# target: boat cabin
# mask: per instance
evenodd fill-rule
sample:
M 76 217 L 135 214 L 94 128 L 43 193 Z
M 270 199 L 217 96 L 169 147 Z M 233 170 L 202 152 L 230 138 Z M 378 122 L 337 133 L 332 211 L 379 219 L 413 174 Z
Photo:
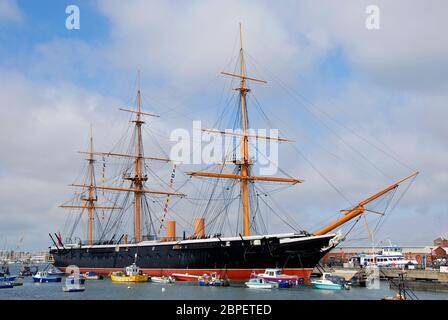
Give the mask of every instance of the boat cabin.
M 133 264 L 127 267 L 126 268 L 126 275 L 131 276 L 143 275 L 142 274 L 142 272 L 138 266 L 134 263 Z
M 249 283 L 254 284 L 264 284 L 266 283 L 264 279 L 262 278 L 251 278 L 249 281 Z
M 282 275 L 282 273 L 281 269 L 266 269 L 264 273 L 265 276 L 273 277 L 277 277 Z

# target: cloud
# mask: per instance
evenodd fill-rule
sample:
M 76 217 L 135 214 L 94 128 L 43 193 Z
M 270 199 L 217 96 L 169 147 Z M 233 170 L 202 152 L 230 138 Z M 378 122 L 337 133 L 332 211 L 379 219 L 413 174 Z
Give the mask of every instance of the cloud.
M 447 85 L 447 79 L 443 75 L 447 73 L 448 63 L 448 41 L 441 41 L 448 30 L 445 14 L 448 9 L 448 3 L 442 0 L 429 2 L 413 1 L 377 1 L 373 3 L 380 8 L 380 30 L 369 30 L 365 28 L 365 21 L 368 15 L 364 12 L 372 2 L 367 0 L 338 2 L 326 0 L 320 2 L 318 6 L 312 1 L 292 2 L 291 19 L 296 27 L 295 31 L 299 31 L 311 36 L 319 37 L 323 43 L 327 43 L 331 47 L 342 47 L 353 67 L 386 86 L 391 86 L 397 89 L 417 91 L 428 90 L 443 90 Z
M 301 37 L 292 37 L 287 28 L 277 16 L 272 15 L 270 3 L 255 1 L 191 1 L 183 4 L 167 1 L 133 1 L 125 4 L 120 1 L 100 1 L 100 10 L 110 19 L 112 44 L 110 49 L 116 65 L 126 68 L 142 68 L 169 83 L 175 83 L 180 87 L 203 81 L 223 70 L 233 71 L 235 60 L 229 65 L 229 57 L 237 58 L 239 45 L 238 24 L 242 22 L 244 33 L 244 45 L 248 53 L 262 63 L 286 77 L 310 66 L 321 54 L 317 48 L 310 46 Z
M 83 158 L 75 152 L 86 149 L 89 125 L 93 123 L 98 130 L 98 146 L 109 136 L 116 134 L 121 127 L 114 121 L 114 114 L 107 114 L 103 117 L 104 108 L 119 105 L 117 101 L 68 84 L 45 84 L 33 82 L 16 73 L 3 70 L 0 74 L 0 114 L 0 145 L 2 146 L 0 162 L 0 200 L 3 204 L 1 211 L 2 221 L 9 221 L 0 227 L 0 233 L 11 242 L 24 236 L 23 246 L 36 249 L 48 242 L 45 235 L 62 228 L 66 215 L 57 206 L 70 197 L 71 190 L 66 186 L 77 177 Z
M 238 23 L 242 21 L 249 73 L 254 76 L 266 77 L 265 66 L 291 87 L 315 103 L 307 106 L 340 136 L 335 135 L 306 111 L 298 101 L 280 90 L 274 81 L 254 92 L 271 118 L 274 126 L 282 128 L 319 170 L 355 203 L 411 171 L 319 113 L 317 106 L 358 134 L 391 153 L 422 172 L 380 235 L 405 243 L 423 244 L 445 231 L 446 201 L 443 193 L 448 187 L 446 166 L 448 155 L 445 145 L 448 137 L 445 121 L 448 115 L 446 90 L 447 42 L 443 41 L 445 2 L 434 2 L 430 5 L 420 2 L 378 2 L 381 12 L 381 30 L 369 31 L 364 27 L 366 1 L 342 2 L 323 1 L 318 5 L 309 0 L 281 5 L 267 1 L 192 1 L 184 3 L 147 1 L 99 1 L 98 9 L 109 20 L 111 28 L 107 37 L 90 41 L 56 36 L 50 41 L 38 43 L 30 54 L 18 57 L 14 66 L 4 66 L 0 73 L 0 143 L 1 147 L 0 200 L 5 206 L 1 216 L 25 231 L 37 226 L 26 244 L 31 246 L 43 243 L 42 236 L 61 227 L 66 214 L 55 207 L 70 195 L 71 189 L 62 187 L 73 181 L 82 160 L 75 151 L 85 149 L 89 124 L 93 121 L 96 146 L 108 152 L 128 126 L 115 108 L 127 104 L 128 84 L 139 67 L 143 72 L 144 93 L 159 99 L 145 104 L 151 111 L 162 114 L 161 121 L 150 122 L 159 139 L 175 127 L 191 128 L 191 118 L 210 119 L 218 112 L 218 89 L 210 80 L 222 70 L 232 71 L 231 57 L 236 58 L 238 46 Z M 340 215 L 337 211 L 349 205 L 296 153 L 281 147 L 280 166 L 293 175 L 305 179 L 305 183 L 276 194 L 278 200 L 304 229 L 312 231 Z M 348 74 L 344 79 L 326 79 L 318 67 L 325 62 L 347 64 Z M 269 219 L 269 232 L 284 232 L 286 226 L 274 217 Z M 179 202 L 178 210 L 194 215 L 200 207 Z M 330 59 L 335 50 L 340 50 L 343 60 L 336 62 Z M 0 232 L 18 238 L 18 231 L 11 228 Z M 410 233 L 417 234 L 424 223 L 426 235 L 409 238 Z M 185 192 L 195 196 L 199 190 L 187 185 Z M 387 177 L 373 167 L 372 163 L 386 173 Z M 146 150 L 154 150 L 149 143 Z
M 21 11 L 17 4 L 15 0 L 3 0 L 1 1 L 0 2 L 0 23 L 5 22 L 13 22 L 15 23 L 23 21 L 24 15 Z

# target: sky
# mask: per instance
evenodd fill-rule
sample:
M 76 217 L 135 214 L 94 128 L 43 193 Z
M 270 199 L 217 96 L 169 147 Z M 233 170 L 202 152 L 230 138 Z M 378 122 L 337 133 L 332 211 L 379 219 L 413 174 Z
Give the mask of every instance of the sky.
M 376 243 L 389 242 L 405 245 L 430 245 L 433 239 L 448 233 L 447 191 L 448 187 L 448 131 L 446 123 L 448 116 L 448 50 L 446 13 L 448 9 L 447 1 L 350 1 L 282 1 L 282 6 L 275 1 L 126 1 L 0 0 L 0 216 L 0 249 L 44 250 L 51 244 L 47 233 L 60 231 L 68 212 L 57 207 L 74 193 L 68 186 L 77 178 L 83 158 L 76 151 L 86 149 L 90 124 L 94 127 L 95 147 L 109 151 L 126 130 L 128 118 L 116 109 L 135 103 L 136 73 L 140 69 L 147 110 L 163 116 L 150 124 L 159 132 L 168 133 L 176 127 L 191 130 L 192 120 L 202 120 L 205 125 L 213 125 L 223 92 L 232 83 L 220 76 L 219 71 L 232 71 L 238 43 L 238 25 L 242 22 L 248 72 L 255 77 L 269 80 L 267 85 L 252 84 L 255 100 L 249 100 L 249 107 L 258 100 L 272 121 L 272 125 L 294 141 L 293 145 L 280 150 L 280 166 L 292 175 L 305 179 L 304 183 L 289 189 L 278 199 L 299 224 L 310 232 L 339 216 L 339 211 L 416 170 L 421 172 L 374 238 Z M 66 29 L 66 7 L 74 4 L 80 9 L 80 29 Z M 366 29 L 366 8 L 374 3 L 379 9 L 379 29 Z M 348 239 L 347 245 L 359 244 L 366 239 L 367 227 L 360 221 L 357 233 Z M 277 222 L 272 221 L 271 232 L 288 232 Z M 369 215 L 368 219 L 375 221 L 378 217 Z

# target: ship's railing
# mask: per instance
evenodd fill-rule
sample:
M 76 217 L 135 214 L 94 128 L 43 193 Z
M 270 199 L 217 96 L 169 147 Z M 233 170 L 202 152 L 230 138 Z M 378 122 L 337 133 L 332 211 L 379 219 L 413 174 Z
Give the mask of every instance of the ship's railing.
M 114 239 L 110 240 L 94 240 L 91 242 L 87 240 L 81 240 L 77 237 L 76 241 L 71 241 L 71 239 L 66 239 L 66 244 L 83 246 L 88 245 L 105 245 L 128 244 L 134 244 L 136 243 L 135 239 L 128 239 L 122 238 L 118 240 Z M 163 236 L 163 237 L 151 235 L 146 235 L 142 237 L 142 241 L 163 241 L 161 242 L 170 241 L 177 241 L 197 239 L 202 239 L 220 237 L 222 234 L 214 234 L 212 235 L 206 235 L 203 237 L 197 237 L 193 235 L 180 237 L 169 237 Z

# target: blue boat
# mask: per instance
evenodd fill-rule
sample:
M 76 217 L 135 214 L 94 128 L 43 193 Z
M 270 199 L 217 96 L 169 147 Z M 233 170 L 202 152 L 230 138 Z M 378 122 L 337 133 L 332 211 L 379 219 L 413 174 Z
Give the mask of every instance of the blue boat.
M 216 273 L 212 273 L 212 275 L 210 276 L 206 274 L 205 274 L 202 276 L 198 277 L 198 284 L 201 286 L 229 286 L 229 282 L 227 278 L 221 279 Z
M 17 277 L 18 276 L 3 275 L 4 276 L 0 276 L 0 282 L 6 282 L 15 281 Z
M 278 281 L 275 282 L 278 282 L 279 286 L 279 288 L 290 288 L 295 284 L 291 281 L 287 280 L 282 280 Z
M 74 284 L 78 283 L 80 284 L 84 284 L 85 282 L 85 278 L 81 277 L 81 276 L 77 279 L 76 280 L 73 276 L 69 276 L 68 278 L 67 276 L 66 283 Z
M 0 289 L 2 289 L 13 288 L 13 284 L 12 284 L 8 282 L 3 282 L 5 283 L 0 283 Z
M 61 289 L 65 292 L 81 292 L 85 291 L 85 287 L 80 285 L 82 284 L 79 282 L 74 283 L 74 279 L 67 278 L 65 281 L 66 283 L 64 287 Z
M 48 275 L 53 276 L 60 277 L 65 276 L 65 273 L 61 271 L 53 266 L 51 266 L 51 268 L 47 271 L 48 273 Z
M 342 283 L 338 283 L 337 281 L 334 281 L 330 278 L 332 277 L 330 273 L 323 273 L 322 277 L 321 279 L 311 280 L 312 287 L 316 289 L 337 290 L 348 289 L 349 287 Z
M 45 271 L 39 271 L 33 277 L 33 281 L 36 282 L 42 283 L 57 282 L 61 282 L 62 278 L 63 277 L 50 275 Z
M 64 292 L 81 292 L 85 291 L 85 288 L 84 287 L 72 288 L 66 287 L 64 287 L 62 288 Z

